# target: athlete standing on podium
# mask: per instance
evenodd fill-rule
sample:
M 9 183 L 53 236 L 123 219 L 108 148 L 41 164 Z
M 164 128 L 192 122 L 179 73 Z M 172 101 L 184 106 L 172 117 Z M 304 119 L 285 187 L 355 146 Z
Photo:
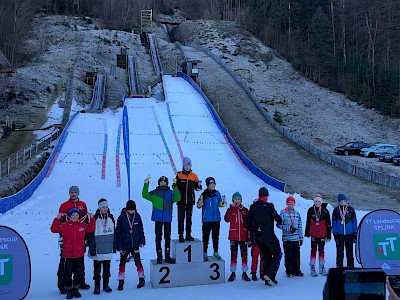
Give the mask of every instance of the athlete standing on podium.
M 179 242 L 183 243 L 185 239 L 183 234 L 184 230 L 185 216 L 186 218 L 186 241 L 194 241 L 194 239 L 191 235 L 192 223 L 192 217 L 193 207 L 195 203 L 195 191 L 202 191 L 202 186 L 197 175 L 191 170 L 192 166 L 191 158 L 187 157 L 183 157 L 183 166 L 182 171 L 178 172 L 176 178 L 176 184 L 180 192 L 181 196 L 181 200 L 177 203 L 178 209 L 178 228 Z

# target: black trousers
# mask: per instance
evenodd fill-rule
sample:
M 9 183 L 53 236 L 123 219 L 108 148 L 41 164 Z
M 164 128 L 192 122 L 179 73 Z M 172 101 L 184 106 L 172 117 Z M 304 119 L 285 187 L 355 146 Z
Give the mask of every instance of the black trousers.
M 79 288 L 80 284 L 82 281 L 83 276 L 84 272 L 84 257 L 81 257 L 77 258 L 66 258 L 64 261 L 64 287 L 67 289 L 75 288 Z
M 192 223 L 192 219 L 193 205 L 184 206 L 182 205 L 177 205 L 178 207 L 178 234 L 182 234 L 184 233 L 184 229 L 185 219 L 186 217 L 186 236 L 191 236 Z
M 93 278 L 96 284 L 99 284 L 101 280 L 101 271 L 103 265 L 103 284 L 108 284 L 110 276 L 111 276 L 110 269 L 111 260 L 105 260 L 101 261 L 99 260 L 95 260 L 93 261 L 94 267 L 94 274 Z
M 204 222 L 202 226 L 203 242 L 203 252 L 207 254 L 210 232 L 212 235 L 213 246 L 214 252 L 218 252 L 219 245 L 219 241 L 220 223 L 219 221 L 215 222 Z
M 165 249 L 170 249 L 171 241 L 171 222 L 160 222 L 156 221 L 155 224 L 155 236 L 156 248 L 157 252 L 162 251 L 161 243 L 163 231 L 163 226 L 164 228 L 164 235 L 165 245 Z
M 263 256 L 263 258 L 264 274 L 268 276 L 270 279 L 275 280 L 276 275 L 279 268 L 280 261 L 281 257 L 281 251 L 278 239 L 274 242 L 269 241 L 269 242 L 262 240 L 257 240 L 257 245 L 258 245 Z
M 283 245 L 285 258 L 285 262 L 286 274 L 298 275 L 300 272 L 300 248 L 299 241 L 283 241 Z
M 353 235 L 344 235 L 338 234 L 336 240 L 335 238 L 336 244 L 337 255 L 336 258 L 336 266 L 339 267 L 343 267 L 344 253 L 344 248 L 346 248 L 346 252 L 347 266 L 350 267 L 354 267 L 353 245 Z

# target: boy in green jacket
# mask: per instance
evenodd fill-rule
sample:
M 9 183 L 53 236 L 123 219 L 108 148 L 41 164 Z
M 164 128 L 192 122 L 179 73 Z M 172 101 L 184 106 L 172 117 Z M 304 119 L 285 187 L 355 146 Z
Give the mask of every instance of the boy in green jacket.
M 178 202 L 181 197 L 179 190 L 174 183 L 172 186 L 172 191 L 168 186 L 168 178 L 164 176 L 161 176 L 158 181 L 158 186 L 149 193 L 149 185 L 150 175 L 144 180 L 144 184 L 142 192 L 142 197 L 152 202 L 153 208 L 151 220 L 155 222 L 155 230 L 157 258 L 157 264 L 162 264 L 162 250 L 161 245 L 163 226 L 164 228 L 165 252 L 165 262 L 170 263 L 175 263 L 175 260 L 170 255 L 171 233 L 172 212 L 173 206 L 173 202 Z

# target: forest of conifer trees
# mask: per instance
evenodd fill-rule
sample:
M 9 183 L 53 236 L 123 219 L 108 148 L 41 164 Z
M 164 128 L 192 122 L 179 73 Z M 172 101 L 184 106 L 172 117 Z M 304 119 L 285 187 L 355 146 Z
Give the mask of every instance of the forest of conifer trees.
M 129 31 L 139 27 L 140 9 L 152 9 L 156 13 L 171 13 L 171 7 L 180 9 L 188 19 L 237 20 L 243 27 L 258 37 L 268 46 L 290 61 L 296 68 L 311 80 L 329 89 L 343 93 L 355 101 L 370 108 L 375 108 L 384 114 L 396 117 L 400 116 L 400 11 L 400 1 L 394 0 L 171 0 L 0 0 L 0 49 L 7 57 L 13 65 L 19 65 L 23 59 L 18 52 L 19 45 L 29 36 L 29 21 L 39 12 L 50 14 L 60 14 L 99 17 L 107 27 Z

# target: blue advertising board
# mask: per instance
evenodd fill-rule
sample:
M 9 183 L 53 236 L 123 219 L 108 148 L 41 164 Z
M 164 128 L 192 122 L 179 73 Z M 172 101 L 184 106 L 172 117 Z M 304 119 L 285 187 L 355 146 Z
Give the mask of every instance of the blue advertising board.
M 14 230 L 6 226 L 0 226 L 0 299 L 24 299 L 27 295 L 30 287 L 31 279 L 31 267 L 29 251 L 25 242 L 21 236 Z
M 364 216 L 360 223 L 359 227 L 356 254 L 357 259 L 363 268 L 380 268 L 384 270 L 387 275 L 400 275 L 400 214 L 392 210 L 382 209 L 373 211 Z

